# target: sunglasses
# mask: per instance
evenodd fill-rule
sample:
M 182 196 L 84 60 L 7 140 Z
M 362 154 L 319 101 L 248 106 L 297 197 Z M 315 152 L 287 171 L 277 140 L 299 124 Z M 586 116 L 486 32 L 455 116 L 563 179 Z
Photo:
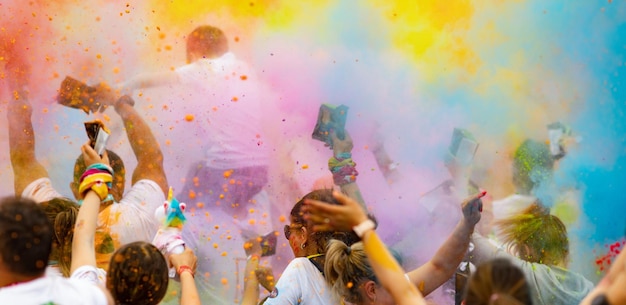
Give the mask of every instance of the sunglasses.
M 284 234 L 286 239 L 289 240 L 289 239 L 291 235 L 292 230 L 297 229 L 303 228 L 302 227 L 302 225 L 295 225 L 298 226 L 297 228 L 290 225 L 285 225 L 284 228 Z

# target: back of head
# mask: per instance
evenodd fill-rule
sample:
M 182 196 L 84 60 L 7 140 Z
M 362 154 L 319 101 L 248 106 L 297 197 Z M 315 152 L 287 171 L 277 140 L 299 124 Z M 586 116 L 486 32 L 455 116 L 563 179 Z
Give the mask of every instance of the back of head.
M 106 285 L 115 300 L 116 304 L 133 304 L 142 305 L 159 304 L 166 293 L 169 279 L 168 272 L 168 267 L 164 257 L 158 249 L 150 243 L 144 242 L 134 242 L 123 246 L 116 251 L 111 258 L 109 269 L 107 273 Z
M 335 239 L 340 240 L 349 245 L 359 241 L 360 239 L 353 231 L 349 232 L 339 232 L 327 231 L 315 232 L 304 219 L 302 209 L 305 200 L 308 199 L 318 200 L 332 204 L 339 205 L 339 204 L 333 196 L 332 193 L 332 189 L 322 189 L 320 190 L 315 190 L 307 194 L 299 201 L 293 207 L 290 214 L 292 222 L 305 226 L 308 230 L 309 238 L 317 244 L 318 253 L 324 253 L 330 239 Z
M 339 300 L 344 299 L 350 303 L 359 304 L 363 304 L 364 300 L 358 289 L 361 284 L 365 281 L 370 280 L 379 283 L 365 253 L 362 242 L 358 242 L 350 246 L 339 240 L 331 240 L 326 251 L 326 258 L 324 270 L 325 279 L 333 291 L 333 293 Z
M 51 259 L 57 261 L 59 269 L 64 276 L 69 277 L 70 273 L 72 243 L 75 223 L 79 208 L 75 202 L 65 198 L 55 198 L 46 202 L 40 204 L 53 227 L 53 243 Z
M 551 265 L 561 265 L 567 260 L 569 253 L 569 245 L 566 228 L 562 221 L 557 217 L 549 213 L 549 210 L 537 203 L 534 203 L 521 213 L 496 222 L 496 226 L 501 230 L 504 244 L 514 253 L 518 253 L 520 258 L 530 262 Z
M 531 190 L 537 185 L 545 181 L 551 176 L 554 164 L 554 158 L 550 152 L 548 144 L 528 139 L 523 142 L 514 153 L 513 166 L 513 182 L 519 192 L 530 194 Z
M 521 269 L 514 265 L 510 261 L 500 258 L 485 263 L 477 267 L 476 271 L 472 275 L 467 283 L 465 295 L 465 304 L 470 305 L 498 305 L 502 304 L 511 305 L 531 305 L 532 301 L 528 284 Z
M 38 276 L 44 274 L 50 255 L 52 245 L 53 231 L 52 227 L 44 211 L 34 201 L 26 199 L 18 199 L 14 197 L 7 197 L 0 200 L 0 262 L 11 272 L 21 276 Z
M 228 52 L 228 42 L 226 37 L 222 30 L 216 27 L 206 25 L 200 26 L 190 33 L 187 39 L 187 56 L 188 62 L 192 62 L 200 58 L 206 58 L 210 59 L 219 57 Z

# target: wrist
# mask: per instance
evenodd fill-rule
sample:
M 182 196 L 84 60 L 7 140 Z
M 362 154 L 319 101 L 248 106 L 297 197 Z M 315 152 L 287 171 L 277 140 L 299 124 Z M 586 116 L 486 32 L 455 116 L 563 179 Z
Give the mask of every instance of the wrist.
M 192 268 L 186 265 L 182 265 L 177 268 L 177 273 L 180 277 L 183 273 L 189 273 L 192 277 L 196 277 L 195 276 L 194 272 Z
M 353 231 L 355 232 L 358 237 L 362 239 L 366 233 L 375 229 L 376 225 L 371 219 L 367 218 L 359 224 L 353 227 Z

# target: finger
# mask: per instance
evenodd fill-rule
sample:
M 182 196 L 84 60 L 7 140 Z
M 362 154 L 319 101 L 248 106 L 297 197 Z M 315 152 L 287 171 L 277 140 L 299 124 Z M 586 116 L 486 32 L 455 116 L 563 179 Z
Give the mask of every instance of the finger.
M 312 199 L 307 199 L 303 202 L 305 203 L 304 210 L 312 214 L 324 214 L 329 215 L 337 212 L 338 208 L 339 207 L 328 203 Z
M 333 190 L 333 196 L 341 205 L 353 207 L 359 205 L 355 200 L 339 191 Z

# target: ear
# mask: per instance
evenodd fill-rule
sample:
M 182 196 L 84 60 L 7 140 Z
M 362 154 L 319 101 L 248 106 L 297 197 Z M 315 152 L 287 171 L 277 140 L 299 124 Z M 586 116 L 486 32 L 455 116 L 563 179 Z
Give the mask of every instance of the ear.
M 73 181 L 69 183 L 69 185 L 72 192 L 74 196 L 74 198 L 78 200 L 80 198 L 79 189 L 79 184 Z
M 376 300 L 376 286 L 377 286 L 375 282 L 370 280 L 368 280 L 362 285 L 365 296 L 370 300 Z
M 299 230 L 301 235 L 301 239 L 303 243 L 306 243 L 308 240 L 308 229 L 304 226 L 302 226 L 300 230 Z

